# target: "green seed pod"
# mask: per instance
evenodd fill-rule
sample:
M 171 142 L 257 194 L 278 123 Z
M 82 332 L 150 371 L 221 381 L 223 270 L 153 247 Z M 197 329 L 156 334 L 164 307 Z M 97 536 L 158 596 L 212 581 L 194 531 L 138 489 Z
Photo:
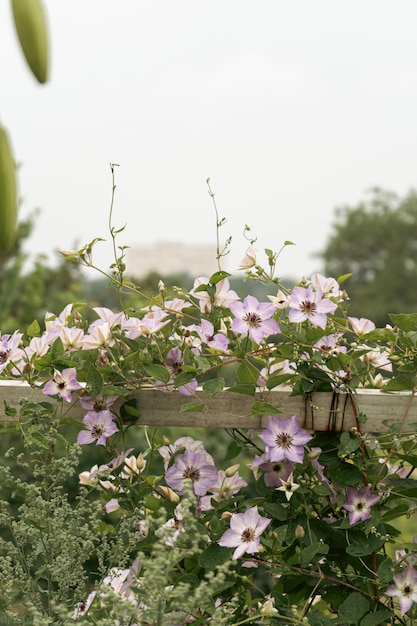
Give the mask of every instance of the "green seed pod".
M 14 244 L 16 236 L 17 208 L 17 197 L 16 168 L 15 161 L 13 157 L 10 143 L 8 135 L 4 128 L 0 125 L 0 252 L 8 252 Z
M 48 44 L 48 38 L 46 16 L 42 2 L 42 0 L 11 0 L 14 21 L 19 41 L 23 52 L 27 62 L 34 75 L 41 84 L 47 82 L 49 61 Z

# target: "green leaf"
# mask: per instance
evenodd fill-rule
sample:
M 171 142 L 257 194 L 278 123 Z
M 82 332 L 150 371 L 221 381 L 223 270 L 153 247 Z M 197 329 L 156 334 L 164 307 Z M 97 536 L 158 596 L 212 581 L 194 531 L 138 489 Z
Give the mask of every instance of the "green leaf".
M 16 417 L 17 413 L 17 409 L 8 404 L 6 400 L 3 401 L 4 405 L 4 414 L 10 417 Z
M 207 371 L 210 368 L 211 364 L 209 360 L 205 358 L 197 356 L 194 357 L 195 361 L 195 362 L 198 367 L 203 373 Z
M 174 388 L 176 389 L 189 383 L 193 380 L 195 379 L 195 373 L 191 372 L 182 372 L 175 377 L 174 382 Z
M 396 326 L 401 330 L 405 332 L 411 331 L 415 329 L 417 325 L 417 313 L 412 313 L 408 314 L 389 314 L 389 316 L 393 322 L 395 326 Z
M 91 396 L 98 396 L 102 391 L 104 382 L 102 377 L 99 371 L 91 364 L 88 368 L 86 376 L 86 382 L 89 388 L 89 392 Z
M 216 543 L 213 543 L 200 554 L 198 561 L 199 565 L 205 569 L 214 570 L 215 568 L 229 560 L 233 552 L 233 549 L 225 548 L 220 546 Z
M 26 333 L 27 331 L 27 336 L 31 338 L 40 336 L 40 332 L 41 332 L 40 326 L 37 320 L 35 319 L 28 327 Z
M 351 274 L 353 273 L 348 273 L 341 276 L 337 279 L 337 281 L 339 284 L 340 285 L 344 282 L 353 275 Z
M 64 355 L 65 353 L 64 347 L 62 341 L 60 337 L 57 337 L 53 342 L 51 348 L 51 353 L 52 359 L 53 361 L 57 361 L 61 359 Z
M 277 503 L 264 503 L 263 506 L 264 510 L 275 519 L 281 521 L 285 521 L 288 516 L 288 509 L 282 505 Z
M 205 405 L 204 403 L 194 402 L 189 402 L 183 404 L 180 409 L 180 412 L 201 412 L 205 409 Z
M 258 401 L 253 403 L 251 407 L 251 411 L 253 415 L 275 415 L 282 414 L 282 410 L 277 406 L 273 404 L 266 402 Z
M 231 274 L 225 271 L 220 270 L 212 275 L 209 280 L 210 284 L 215 285 L 219 282 L 225 278 L 226 278 L 232 275 Z
M 247 384 L 243 384 L 239 385 L 236 385 L 232 387 L 225 389 L 225 391 L 243 394 L 247 395 L 254 396 L 256 391 L 256 387 L 255 385 Z
M 301 555 L 301 566 L 305 566 L 309 564 L 312 560 L 318 553 L 322 554 L 326 554 L 328 551 L 328 546 L 320 542 L 315 542 L 302 550 Z
M 388 611 L 382 610 L 375 611 L 377 612 L 367 614 L 360 622 L 360 626 L 377 626 L 381 624 L 386 624 L 391 623 L 390 620 L 396 615 L 393 613 Z
M 384 543 L 384 541 L 374 536 L 370 535 L 367 536 L 363 535 L 361 541 L 353 542 L 346 547 L 346 552 L 353 556 L 360 557 L 369 555 L 381 548 Z
M 287 373 L 289 374 L 281 374 L 273 375 L 268 378 L 266 382 L 267 389 L 270 390 L 280 385 L 282 385 L 291 380 L 294 378 L 294 374 Z
M 317 612 L 319 611 L 315 611 L 313 612 L 308 614 L 308 618 L 310 626 L 332 626 L 335 620 L 331 620 L 327 617 L 321 613 Z
M 168 383 L 170 379 L 170 373 L 168 369 L 164 366 L 159 364 L 148 364 L 143 366 L 148 376 L 149 376 L 155 379 L 164 383 Z
M 237 369 L 236 374 L 237 379 L 240 383 L 247 384 L 256 384 L 259 377 L 259 370 L 251 363 L 247 360 L 243 360 L 240 364 Z
M 121 418 L 125 421 L 129 421 L 130 422 L 135 421 L 140 418 L 141 414 L 137 407 L 137 401 L 135 398 L 131 398 L 122 404 L 120 408 L 120 414 Z
M 226 454 L 224 460 L 229 460 L 233 459 L 239 455 L 242 450 L 242 446 L 239 445 L 236 441 L 232 440 L 228 446 Z
M 358 592 L 354 592 L 349 595 L 339 607 L 339 616 L 343 621 L 344 624 L 353 624 L 357 626 L 362 618 L 369 609 L 369 601 Z
M 404 375 L 399 375 L 392 378 L 388 382 L 384 387 L 384 391 L 396 391 L 411 390 L 415 388 L 416 382 L 415 376 L 402 374 Z
M 207 396 L 212 397 L 223 390 L 225 386 L 225 382 L 224 378 L 220 377 L 219 378 L 211 379 L 205 382 L 202 386 L 203 390 L 207 395 Z
M 394 569 L 392 560 L 389 558 L 385 558 L 380 564 L 377 569 L 377 575 L 381 582 L 385 583 L 389 583 L 392 579 Z

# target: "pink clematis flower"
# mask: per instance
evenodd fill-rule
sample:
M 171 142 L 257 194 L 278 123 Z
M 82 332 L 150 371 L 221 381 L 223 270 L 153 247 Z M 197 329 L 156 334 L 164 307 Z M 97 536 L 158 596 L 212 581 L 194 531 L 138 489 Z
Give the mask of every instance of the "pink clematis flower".
M 220 280 L 215 286 L 215 292 L 213 299 L 207 291 L 194 291 L 201 285 L 205 285 L 209 284 L 209 278 L 205 277 L 200 277 L 195 279 L 193 288 L 189 293 L 199 300 L 201 313 L 209 313 L 212 309 L 212 305 L 223 308 L 228 308 L 231 303 L 240 299 L 236 292 L 230 289 L 230 281 L 226 278 Z
M 361 488 L 357 488 L 347 487 L 347 499 L 342 506 L 349 512 L 349 521 L 352 525 L 360 521 L 368 520 L 371 516 L 371 506 L 375 504 L 379 501 L 380 497 L 371 493 L 369 485 Z
M 247 296 L 243 302 L 233 302 L 228 306 L 235 317 L 232 323 L 231 329 L 236 332 L 242 334 L 248 334 L 251 339 L 258 344 L 266 337 L 280 332 L 280 328 L 278 324 L 272 317 L 275 312 L 274 304 L 270 303 L 260 303 L 254 296 Z
M 365 318 L 348 317 L 351 326 L 354 333 L 359 336 L 366 334 L 376 329 L 375 323 L 370 320 Z
M 11 335 L 6 335 L 0 336 L 0 373 L 6 368 L 9 363 L 13 363 L 18 364 L 22 359 L 24 355 L 23 350 L 18 347 L 21 341 L 22 334 L 16 331 Z
M 234 547 L 236 548 L 232 556 L 233 559 L 237 559 L 246 553 L 253 554 L 259 551 L 260 543 L 260 537 L 271 521 L 270 519 L 260 516 L 258 510 L 257 506 L 245 510 L 245 513 L 238 513 L 232 514 L 230 521 L 230 527 L 222 536 L 218 542 L 221 547 Z
M 298 463 L 302 463 L 304 455 L 304 450 L 303 446 L 313 438 L 306 430 L 301 428 L 296 417 L 292 416 L 286 419 L 269 416 L 267 423 L 267 428 L 259 435 L 266 445 L 271 462 L 286 460 Z
M 411 607 L 413 603 L 417 603 L 417 572 L 413 567 L 409 566 L 401 572 L 396 574 L 393 576 L 394 584 L 388 587 L 385 593 L 391 597 L 398 597 L 400 605 L 401 614 L 404 615 Z
M 169 486 L 177 491 L 182 496 L 184 488 L 184 481 L 191 480 L 193 493 L 197 496 L 204 496 L 208 491 L 217 481 L 217 470 L 215 466 L 210 463 L 207 463 L 207 459 L 205 451 L 195 452 L 188 450 L 183 454 L 176 456 L 174 463 L 166 472 L 165 480 Z
M 83 417 L 83 423 L 87 429 L 78 432 L 77 443 L 80 445 L 96 442 L 96 445 L 105 445 L 106 439 L 119 430 L 114 422 L 112 413 L 106 409 L 100 412 L 90 411 Z
M 208 320 L 202 319 L 200 326 L 196 326 L 195 329 L 199 336 L 202 342 L 212 349 L 224 352 L 228 349 L 229 340 L 226 336 L 221 333 L 214 333 L 214 327 L 212 323 Z
M 42 390 L 45 395 L 59 395 L 64 400 L 71 403 L 71 392 L 81 389 L 82 385 L 76 380 L 77 373 L 76 368 L 65 368 L 61 373 L 58 369 L 54 371 L 54 378 L 46 383 Z
M 245 255 L 236 269 L 241 270 L 246 270 L 251 268 L 255 266 L 257 261 L 256 257 L 257 251 L 253 245 L 250 245 L 247 249 Z
M 333 314 L 336 309 L 337 305 L 327 298 L 322 298 L 322 293 L 319 289 L 315 291 L 311 288 L 295 287 L 292 292 L 289 303 L 289 318 L 292 323 L 300 323 L 308 320 L 314 325 L 324 329 L 327 323 L 327 313 Z

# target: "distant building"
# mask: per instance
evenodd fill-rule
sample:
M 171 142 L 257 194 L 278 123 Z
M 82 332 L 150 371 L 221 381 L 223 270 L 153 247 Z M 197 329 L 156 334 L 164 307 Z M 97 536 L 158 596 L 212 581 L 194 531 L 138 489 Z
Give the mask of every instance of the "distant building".
M 186 273 L 193 277 L 200 276 L 211 276 L 218 268 L 216 258 L 216 246 L 211 244 L 191 244 L 167 242 L 158 242 L 148 245 L 138 245 L 132 246 L 127 250 L 126 261 L 127 273 L 136 278 L 142 278 L 153 272 L 165 276 Z M 226 264 L 222 262 L 222 270 Z

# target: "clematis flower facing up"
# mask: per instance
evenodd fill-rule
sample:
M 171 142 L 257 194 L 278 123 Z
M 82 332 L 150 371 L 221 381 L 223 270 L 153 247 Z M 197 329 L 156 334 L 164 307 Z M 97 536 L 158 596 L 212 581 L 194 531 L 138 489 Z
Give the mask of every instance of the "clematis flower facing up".
M 327 314 L 333 314 L 338 306 L 328 298 L 322 298 L 322 293 L 320 289 L 315 290 L 311 288 L 295 287 L 292 292 L 289 303 L 289 318 L 291 322 L 300 323 L 308 320 L 314 325 L 324 329 L 326 328 L 327 320 Z
M 194 452 L 190 450 L 186 450 L 184 454 L 176 455 L 174 463 L 166 472 L 165 479 L 168 485 L 182 495 L 184 490 L 184 481 L 191 480 L 192 490 L 196 496 L 204 496 L 217 481 L 218 473 L 216 467 L 212 464 L 207 462 L 207 458 L 205 450 Z
M 286 419 L 278 418 L 274 416 L 268 416 L 267 428 L 259 435 L 266 445 L 270 461 L 273 462 L 281 461 L 285 459 L 297 463 L 302 463 L 304 455 L 304 444 L 311 440 L 312 436 L 306 430 L 301 428 L 296 417 L 292 416 Z
M 372 494 L 369 485 L 361 488 L 357 488 L 347 487 L 347 499 L 342 506 L 349 512 L 349 521 L 352 525 L 360 521 L 368 520 L 371 516 L 371 506 L 375 504 L 379 501 L 380 497 Z
M 64 368 L 61 373 L 58 369 L 54 371 L 54 378 L 46 383 L 42 390 L 45 395 L 59 395 L 64 400 L 71 403 L 71 392 L 81 389 L 82 385 L 77 380 L 77 372 L 76 368 Z
M 280 332 L 280 328 L 278 324 L 272 317 L 275 312 L 275 306 L 271 303 L 260 303 L 254 296 L 248 296 L 241 302 L 231 302 L 229 307 L 234 316 L 231 327 L 232 331 L 249 336 L 254 342 L 259 344 L 264 338 Z
M 260 516 L 258 510 L 257 506 L 245 510 L 245 513 L 236 513 L 231 515 L 230 522 L 230 527 L 222 536 L 218 542 L 221 547 L 234 547 L 236 548 L 232 556 L 233 559 L 237 559 L 246 553 L 253 554 L 259 551 L 260 543 L 260 537 L 271 521 L 270 519 Z
M 96 445 L 105 445 L 106 439 L 119 430 L 114 422 L 112 413 L 106 409 L 100 412 L 90 411 L 83 417 L 83 423 L 87 429 L 78 432 L 77 443 L 80 445 L 96 442 Z
M 409 566 L 401 572 L 394 575 L 393 577 L 394 583 L 388 587 L 385 593 L 390 597 L 396 597 L 399 599 L 401 615 L 404 615 L 411 607 L 413 603 L 417 603 L 417 572 L 413 567 Z

